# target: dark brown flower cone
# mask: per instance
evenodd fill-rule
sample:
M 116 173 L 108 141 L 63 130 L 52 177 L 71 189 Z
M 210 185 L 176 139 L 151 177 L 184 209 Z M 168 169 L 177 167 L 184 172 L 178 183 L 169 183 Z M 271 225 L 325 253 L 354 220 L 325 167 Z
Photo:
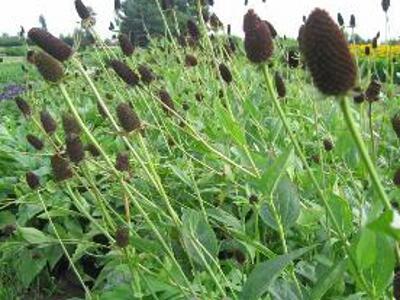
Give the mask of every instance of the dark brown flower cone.
M 43 128 L 47 134 L 51 135 L 55 132 L 57 128 L 57 124 L 56 122 L 51 115 L 47 110 L 43 110 L 42 112 L 41 110 L 40 117 L 41 123 Z
M 188 32 L 193 40 L 197 42 L 200 38 L 200 32 L 196 23 L 192 20 L 188 20 L 187 22 L 187 26 Z
M 306 23 L 302 39 L 302 50 L 306 60 L 307 65 L 310 70 L 315 84 L 320 91 L 327 95 L 338 95 L 346 93 L 354 86 L 357 72 L 355 64 L 350 52 L 347 42 L 342 32 L 326 11 L 317 8 L 309 16 Z
M 393 179 L 393 183 L 398 187 L 400 187 L 400 167 L 395 173 Z
M 85 157 L 84 149 L 83 145 L 79 136 L 67 136 L 66 139 L 66 152 L 71 162 L 77 163 L 81 162 Z
M 30 51 L 28 54 L 28 61 L 33 62 L 39 72 L 45 80 L 51 82 L 55 83 L 60 82 L 64 75 L 64 69 L 62 64 L 54 58 L 46 53 L 41 51 L 37 52 Z
M 323 143 L 325 151 L 329 152 L 333 150 L 334 146 L 333 141 L 327 138 L 323 140 Z
M 27 140 L 30 145 L 37 150 L 42 150 L 44 147 L 44 143 L 37 137 L 31 134 L 28 134 L 26 137 Z
M 350 17 L 350 24 L 349 24 L 351 28 L 355 28 L 356 26 L 356 19 L 354 15 L 352 14 Z
M 36 188 L 40 187 L 40 182 L 39 178 L 35 173 L 31 172 L 27 172 L 25 178 L 26 176 L 26 181 L 29 187 L 33 190 L 38 189 Z
M 113 60 L 109 63 L 113 69 L 122 80 L 126 83 L 131 86 L 136 86 L 139 82 L 139 77 L 135 72 L 131 70 L 129 66 L 122 62 L 117 60 Z
M 245 43 L 245 48 L 247 57 L 251 62 L 256 63 L 261 63 L 266 61 L 272 56 L 273 52 L 273 43 L 271 34 L 269 29 L 265 22 L 261 21 L 259 17 L 258 17 L 253 10 L 249 10 L 244 19 Z
M 159 98 L 161 101 L 163 105 L 163 109 L 167 114 L 171 114 L 170 110 L 171 110 L 175 111 L 175 107 L 172 99 L 169 94 L 166 90 L 160 90 L 159 93 Z
M 118 37 L 120 47 L 124 55 L 129 57 L 133 54 L 135 49 L 133 45 L 129 39 L 128 35 L 121 33 Z
M 399 139 L 400 139 L 400 115 L 399 113 L 395 115 L 392 119 L 392 127 L 396 134 Z
M 18 97 L 15 98 L 16 104 L 18 108 L 25 117 L 27 117 L 31 115 L 32 111 L 30 105 L 22 98 L 18 96 Z
M 364 102 L 366 97 L 365 95 L 366 94 L 362 92 L 358 94 L 353 97 L 354 102 L 358 104 L 360 104 Z
M 395 273 L 393 279 L 393 296 L 395 300 L 400 300 L 400 269 L 398 267 L 395 269 Z
M 81 128 L 75 118 L 72 114 L 64 114 L 62 118 L 62 122 L 65 135 L 68 136 L 79 136 L 81 133 Z
M 372 80 L 369 85 L 365 93 L 367 101 L 372 102 L 378 101 L 380 96 L 381 88 L 382 87 L 380 83 L 378 81 L 374 80 Z
M 44 30 L 40 28 L 32 28 L 28 33 L 28 37 L 38 46 L 53 57 L 58 60 L 62 62 L 68 60 L 71 56 L 73 52 L 71 47 L 67 44 L 61 40 Z
M 374 37 L 372 40 L 371 45 L 373 49 L 377 49 L 378 47 L 378 41 L 377 37 Z M 369 49 L 368 45 L 366 48 L 368 47 Z
M 225 64 L 221 63 L 219 66 L 219 71 L 221 75 L 221 76 L 226 83 L 230 84 L 232 82 L 233 78 L 231 73 L 229 69 Z
M 117 156 L 115 166 L 115 168 L 119 171 L 123 172 L 126 171 L 128 172 L 130 168 L 129 165 L 129 156 L 128 154 L 124 152 L 121 152 L 117 154 Z
M 161 6 L 163 10 L 165 10 L 172 9 L 174 4 L 174 1 L 172 0 L 161 0 Z
M 75 7 L 77 12 L 79 16 L 82 20 L 88 19 L 91 15 L 91 14 L 88 8 L 84 4 L 81 0 L 75 0 Z
M 138 68 L 139 73 L 142 81 L 146 84 L 150 84 L 152 82 L 156 79 L 156 77 L 152 71 L 148 66 L 144 65 L 140 65 Z
M 299 66 L 300 62 L 299 53 L 294 50 L 289 50 L 287 56 L 287 62 L 290 68 L 297 68 Z
M 383 11 L 384 11 L 386 14 L 390 6 L 390 0 L 382 0 L 381 4 L 382 6 Z
M 211 13 L 210 19 L 210 23 L 211 27 L 215 30 L 217 30 L 222 27 L 223 27 L 223 24 L 219 18 L 214 12 L 212 15 Z
M 370 47 L 368 46 L 366 46 L 364 50 L 366 56 L 369 56 L 370 54 Z
M 127 132 L 130 132 L 140 128 L 141 124 L 139 118 L 130 105 L 126 103 L 120 103 L 117 107 L 116 112 L 117 110 L 117 115 L 119 122 L 124 130 Z
M 53 174 L 57 182 L 66 180 L 72 177 L 73 177 L 73 173 L 68 161 L 61 156 L 62 155 L 56 154 L 52 156 L 51 161 L 51 165 Z
M 129 244 L 129 229 L 126 227 L 120 227 L 116 230 L 115 237 L 116 243 L 118 247 L 123 248 L 127 247 Z
M 188 55 L 185 56 L 185 65 L 188 67 L 192 67 L 197 66 L 198 62 L 196 57 L 193 55 L 188 54 Z
M 340 27 L 344 26 L 344 20 L 340 12 L 339 14 L 338 12 L 337 17 L 337 19 L 339 26 L 342 26 Z
M 90 153 L 93 157 L 97 157 L 101 154 L 99 150 L 95 145 L 91 143 L 86 146 L 86 150 L 90 152 Z
M 271 35 L 273 39 L 277 37 L 278 34 L 275 28 L 269 21 L 265 20 L 262 21 L 265 22 L 267 25 L 270 31 Z
M 275 72 L 275 85 L 277 92 L 279 98 L 284 98 L 286 95 L 286 87 L 283 79 L 280 73 L 279 72 Z

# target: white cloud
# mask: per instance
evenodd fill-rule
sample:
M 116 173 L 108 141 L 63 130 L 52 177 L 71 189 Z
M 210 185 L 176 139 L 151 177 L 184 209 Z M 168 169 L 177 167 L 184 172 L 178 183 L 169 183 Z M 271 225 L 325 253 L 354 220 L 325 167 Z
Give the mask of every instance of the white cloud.
M 314 7 L 320 7 L 328 10 L 335 19 L 337 12 L 341 12 L 347 23 L 351 14 L 355 13 L 357 21 L 357 32 L 366 38 L 374 36 L 377 31 L 381 31 L 383 38 L 385 30 L 385 17 L 380 4 L 382 0 L 266 0 L 265 4 L 260 0 L 249 0 L 249 5 L 245 8 L 243 0 L 215 0 L 214 9 L 225 24 L 231 24 L 233 32 L 238 35 L 242 35 L 242 19 L 247 9 L 254 8 L 259 15 L 273 23 L 277 30 L 281 35 L 285 34 L 296 38 L 298 29 L 301 24 L 303 15 L 308 15 Z M 49 29 L 52 33 L 73 32 L 74 28 L 79 27 L 79 18 L 75 11 L 73 0 L 13 0 L 7 1 L 3 0 L 0 15 L 0 32 L 17 33 L 21 24 L 27 29 L 34 26 L 38 26 L 38 17 L 42 13 L 46 18 Z M 97 29 L 103 35 L 109 35 L 108 28 L 109 22 L 113 20 L 113 6 L 114 0 L 83 0 L 86 5 L 93 7 L 97 14 Z M 398 37 L 400 33 L 400 1 L 392 1 L 392 5 L 389 10 L 391 30 L 391 37 Z

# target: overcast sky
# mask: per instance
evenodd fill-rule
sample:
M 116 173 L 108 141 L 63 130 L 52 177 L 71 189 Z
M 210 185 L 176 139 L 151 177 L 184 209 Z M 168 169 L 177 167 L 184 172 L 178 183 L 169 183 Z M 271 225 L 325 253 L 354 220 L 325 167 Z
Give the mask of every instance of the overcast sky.
M 335 19 L 338 12 L 341 12 L 347 24 L 352 12 L 357 18 L 357 33 L 366 38 L 372 38 L 377 31 L 381 31 L 381 36 L 384 37 L 385 17 L 381 7 L 381 0 L 266 0 L 265 4 L 260 0 L 248 0 L 248 6 L 244 7 L 244 0 L 216 0 L 213 9 L 225 24 L 231 24 L 233 33 L 242 35 L 242 19 L 247 9 L 254 8 L 259 15 L 273 23 L 279 34 L 293 37 L 297 37 L 298 29 L 302 21 L 302 16 L 310 13 L 314 7 L 319 7 L 328 10 Z M 75 12 L 73 0 L 1 0 L 0 19 L 0 32 L 17 33 L 21 24 L 27 29 L 38 25 L 38 18 L 41 13 L 46 17 L 49 31 L 56 34 L 72 32 L 79 24 L 79 18 Z M 92 7 L 97 14 L 97 29 L 103 36 L 110 35 L 108 30 L 109 22 L 113 20 L 113 6 L 114 0 L 84 0 L 85 4 Z M 390 37 L 400 37 L 400 0 L 392 0 L 392 4 L 389 10 L 390 26 Z

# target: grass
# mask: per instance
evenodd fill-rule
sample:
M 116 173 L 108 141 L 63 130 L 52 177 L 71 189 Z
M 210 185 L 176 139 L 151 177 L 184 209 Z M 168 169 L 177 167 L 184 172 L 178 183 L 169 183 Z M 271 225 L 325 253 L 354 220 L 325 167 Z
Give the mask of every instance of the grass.
M 389 83 L 384 84 L 380 101 L 372 104 L 371 125 L 367 114 L 368 103 L 352 104 L 349 96 L 341 107 L 336 99 L 326 99 L 313 88 L 309 73 L 301 68 L 290 69 L 284 59 L 285 52 L 294 47 L 294 41 L 275 40 L 276 49 L 268 69 L 249 64 L 240 42 L 236 53 L 228 56 L 209 48 L 220 50 L 228 38 L 222 35 L 211 43 L 203 36 L 200 47 L 183 49 L 165 40 L 153 40 L 148 49 L 139 49 L 126 62 L 135 71 L 140 64 L 147 64 L 158 77 L 150 86 L 127 87 L 105 64 L 110 57 L 124 59 L 119 49 L 93 47 L 66 62 L 68 71 L 62 84 L 50 85 L 41 80 L 35 69 L 19 59 L 4 61 L 0 72 L 0 83 L 34 84 L 23 97 L 34 110 L 30 118 L 22 117 L 13 101 L 0 102 L 0 263 L 0 299 L 76 297 L 80 299 L 226 299 L 391 299 L 394 271 L 397 264 L 395 252 L 399 232 L 392 224 L 394 211 L 387 206 L 398 206 L 399 190 L 393 183 L 392 176 L 399 166 L 399 141 L 391 126 L 391 118 L 399 108 L 398 86 Z M 94 144 L 101 154 L 96 158 L 87 153 L 84 162 L 72 166 L 74 178 L 63 182 L 55 182 L 50 161 L 52 154 L 63 151 L 66 137 L 61 125 L 61 116 L 66 112 L 73 113 L 82 129 L 81 138 L 84 144 Z M 115 112 L 116 105 L 127 100 L 140 118 L 143 129 L 129 134 L 123 133 Z M 39 112 L 46 108 L 55 118 L 59 128 L 53 136 L 46 135 L 40 124 Z M 271 75 L 276 70 L 283 74 L 287 90 L 286 99 L 277 99 Z M 121 172 L 115 169 L 116 155 L 123 151 L 130 154 L 130 172 Z M 234 81 L 228 85 L 221 80 L 215 68 L 223 61 L 233 73 Z M 28 133 L 37 135 L 46 143 L 43 151 L 34 150 L 24 138 Z M 40 190 L 32 191 L 25 182 L 25 174 L 31 170 L 40 177 Z M 159 89 L 166 89 L 173 99 L 175 111 L 163 106 L 158 97 Z M 116 231 L 122 228 L 129 230 L 128 247 L 118 247 Z M 190 69 L 183 65 L 185 51 L 196 56 L 200 64 Z M 370 146 L 370 127 L 375 141 L 373 160 L 356 133 Z M 361 88 L 369 85 L 368 70 L 361 73 Z M 332 152 L 324 149 L 323 139 L 330 139 L 334 145 Z M 373 67 L 368 61 L 359 60 L 360 71 Z M 106 111 L 107 118 L 98 113 L 98 102 Z M 27 74 L 21 70 L 22 63 L 28 69 Z M 353 125 L 349 132 L 346 121 Z

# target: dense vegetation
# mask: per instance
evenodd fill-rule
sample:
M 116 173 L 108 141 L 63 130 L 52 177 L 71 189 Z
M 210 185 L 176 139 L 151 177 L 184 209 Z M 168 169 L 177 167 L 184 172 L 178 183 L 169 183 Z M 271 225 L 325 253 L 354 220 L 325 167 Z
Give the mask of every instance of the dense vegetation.
M 150 36 L 147 48 L 134 47 L 126 33 L 118 36 L 119 47 L 106 45 L 96 34 L 92 12 L 77 0 L 76 7 L 84 28 L 96 42 L 73 53 L 69 46 L 41 29 L 29 30 L 30 46 L 25 59 L 6 59 L 0 65 L 0 87 L 3 91 L 0 108 L 0 299 L 382 299 L 400 299 L 400 284 L 398 240 L 400 236 L 398 208 L 400 199 L 400 139 L 399 90 L 396 78 L 396 53 L 388 51 L 386 56 L 363 55 L 357 50 L 353 61 L 347 43 L 339 28 L 325 12 L 316 9 L 305 24 L 297 42 L 273 35 L 273 28 L 250 11 L 246 15 L 244 42 L 225 33 L 215 16 L 205 19 L 206 2 L 191 3 L 192 18 L 180 23 L 175 18 L 161 17 L 175 12 L 170 0 L 152 4 L 163 27 L 162 37 Z M 182 35 L 176 36 L 174 28 L 181 28 Z M 315 44 L 323 46 L 315 56 Z M 130 0 L 115 8 L 128 7 Z

